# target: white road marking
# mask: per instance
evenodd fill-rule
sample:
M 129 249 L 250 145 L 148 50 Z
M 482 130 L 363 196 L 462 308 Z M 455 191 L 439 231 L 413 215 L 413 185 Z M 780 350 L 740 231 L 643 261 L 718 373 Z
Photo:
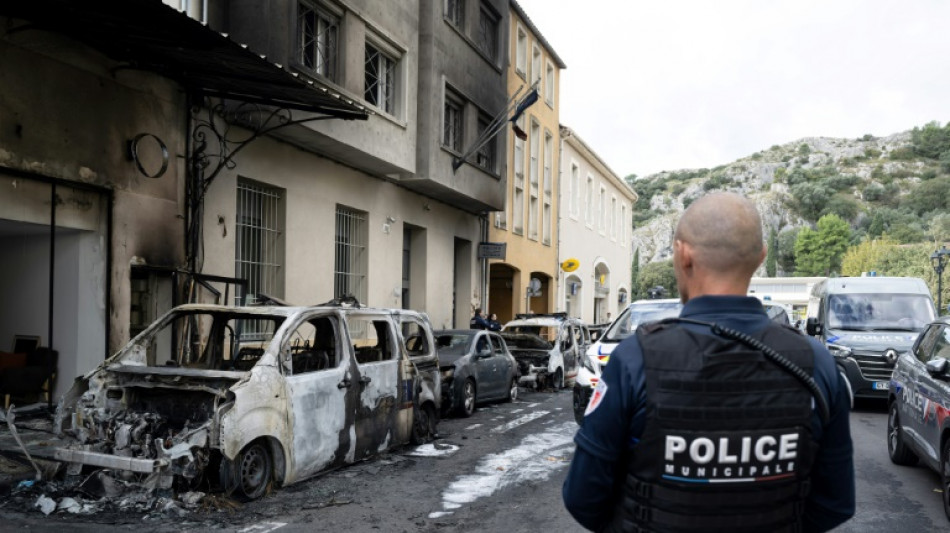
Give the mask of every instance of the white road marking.
M 479 423 L 475 423 L 463 429 L 466 431 L 469 431 L 480 427 L 483 425 Z
M 510 413 L 513 414 L 519 413 L 523 411 L 523 409 L 513 409 L 515 410 L 511 410 Z
M 446 443 L 427 443 L 419 446 L 404 455 L 424 457 L 443 457 L 451 455 L 458 451 L 459 446 Z
M 495 433 L 505 432 L 513 428 L 520 426 L 549 414 L 549 411 L 535 411 L 521 416 L 494 428 L 491 431 Z
M 539 406 L 537 405 L 541 405 L 538 403 L 532 403 L 528 405 L 527 404 L 527 408 L 533 408 Z
M 238 531 L 240 533 L 266 533 L 278 529 L 287 525 L 286 523 L 274 522 L 263 522 L 254 524 Z
M 443 492 L 442 510 L 430 513 L 428 518 L 437 518 L 451 514 L 452 510 L 481 498 L 489 496 L 505 487 L 531 481 L 541 481 L 549 478 L 553 472 L 567 465 L 569 456 L 573 449 L 572 440 L 577 428 L 575 422 L 568 422 L 539 433 L 525 437 L 518 446 L 497 454 L 490 454 L 481 459 L 475 469 L 475 474 L 462 476 L 448 486 Z

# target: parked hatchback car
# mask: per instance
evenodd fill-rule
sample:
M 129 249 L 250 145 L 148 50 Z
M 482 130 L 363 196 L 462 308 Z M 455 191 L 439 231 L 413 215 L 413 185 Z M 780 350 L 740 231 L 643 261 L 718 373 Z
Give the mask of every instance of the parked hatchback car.
M 505 342 L 498 333 L 480 330 L 439 330 L 434 333 L 440 364 L 442 380 L 442 411 L 455 413 L 464 417 L 472 416 L 477 404 L 495 400 L 514 401 L 518 395 L 518 367 Z
M 520 373 L 519 381 L 522 385 L 539 389 L 546 387 L 558 389 L 573 385 L 577 375 L 579 362 L 590 343 L 590 334 L 585 324 L 577 318 L 568 317 L 566 313 L 555 313 L 551 314 L 518 314 L 515 319 L 505 324 L 501 333 L 512 354 L 518 362 Z
M 189 305 L 174 308 L 92 372 L 78 379 L 58 407 L 55 429 L 68 443 L 54 452 L 57 459 L 68 463 L 150 475 L 161 488 L 186 488 L 203 479 L 217 480 L 225 491 L 247 501 L 264 495 L 269 487 L 289 484 L 411 441 L 420 442 L 434 434 L 441 397 L 437 354 L 427 316 L 411 311 L 333 304 L 311 307 L 240 307 Z
M 606 329 L 605 333 L 593 344 L 589 347 L 581 363 L 573 389 L 573 408 L 576 422 L 581 424 L 590 397 L 613 350 L 620 342 L 634 333 L 638 325 L 642 323 L 678 316 L 683 306 L 679 299 L 650 299 L 631 302 Z
M 889 456 L 892 462 L 901 465 L 915 465 L 920 461 L 940 475 L 944 510 L 950 520 L 950 317 L 941 317 L 930 323 L 917 339 L 909 352 L 887 355 L 896 359 L 888 393 L 888 416 L 887 435 Z

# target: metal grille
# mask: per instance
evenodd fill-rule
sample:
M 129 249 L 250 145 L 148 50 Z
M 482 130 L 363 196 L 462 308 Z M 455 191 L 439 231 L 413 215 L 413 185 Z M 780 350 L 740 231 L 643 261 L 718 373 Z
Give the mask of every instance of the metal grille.
M 461 152 L 462 148 L 462 110 L 461 106 L 447 95 L 444 108 L 444 121 L 443 144 L 457 152 Z
M 476 154 L 476 163 L 481 167 L 491 172 L 495 171 L 495 140 L 492 138 L 483 144 L 478 150 Z M 490 117 L 484 114 L 480 114 L 478 118 L 478 126 L 479 134 L 482 135 L 488 128 L 492 121 Z
M 388 113 L 393 114 L 395 110 L 395 61 L 381 52 L 370 44 L 366 44 L 365 51 L 365 85 L 364 96 L 367 102 L 376 106 Z
M 883 356 L 883 352 L 870 351 L 864 350 L 856 350 L 851 354 L 858 364 L 861 373 L 865 379 L 875 381 L 889 381 L 893 371 L 894 365 L 887 362 Z
M 477 46 L 491 58 L 496 60 L 498 47 L 498 17 L 483 5 L 480 10 L 479 21 L 476 38 Z
M 334 296 L 354 295 L 361 302 L 366 302 L 367 248 L 367 218 L 366 213 L 338 205 L 336 210 L 334 287 Z
M 298 61 L 308 69 L 315 73 L 336 81 L 336 62 L 338 34 L 338 21 L 335 17 L 315 8 L 307 3 L 300 2 L 298 6 Z
M 462 28 L 464 20 L 464 0 L 446 0 L 445 9 L 445 17 L 457 27 Z
M 281 193 L 279 189 L 240 179 L 237 188 L 235 266 L 235 277 L 248 279 L 246 304 L 252 304 L 257 302 L 261 293 L 277 297 L 282 297 L 281 273 L 283 252 L 282 247 L 282 224 L 280 212 Z M 249 321 L 248 326 L 242 334 L 242 338 L 255 338 L 264 332 L 264 324 L 257 321 Z M 244 295 L 236 289 L 235 304 L 239 305 Z

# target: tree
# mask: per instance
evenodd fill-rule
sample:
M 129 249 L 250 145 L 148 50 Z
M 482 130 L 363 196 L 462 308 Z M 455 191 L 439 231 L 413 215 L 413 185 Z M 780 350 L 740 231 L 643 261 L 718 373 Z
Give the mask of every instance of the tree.
M 672 259 L 664 261 L 649 263 L 642 268 L 639 274 L 639 295 L 646 295 L 648 290 L 656 286 L 661 286 L 666 289 L 668 297 L 676 297 L 678 294 L 678 290 L 672 262 Z
M 798 227 L 787 228 L 781 231 L 778 236 L 777 249 L 777 262 L 780 267 L 782 272 L 786 275 L 792 275 L 795 271 L 796 267 L 795 262 L 795 245 L 798 235 L 802 228 Z
M 635 300 L 640 298 L 639 285 L 639 277 L 640 271 L 639 258 L 640 256 L 638 247 L 635 251 L 631 266 L 631 279 L 630 283 L 631 291 L 631 301 Z
M 830 188 L 824 186 L 819 183 L 805 182 L 791 187 L 790 191 L 796 202 L 798 212 L 804 218 L 811 221 L 817 220 L 825 208 L 827 203 L 833 192 Z
M 841 259 L 848 247 L 851 236 L 851 230 L 849 224 L 836 215 L 825 215 L 817 222 L 817 231 L 806 228 L 800 232 L 795 244 L 796 275 L 803 276 L 828 276 L 835 272 L 839 272 L 841 268 Z
M 898 243 L 885 235 L 878 239 L 867 239 L 857 245 L 849 247 L 842 258 L 841 273 L 845 276 L 859 276 L 865 272 L 878 271 L 885 255 L 893 252 Z
M 915 127 L 911 133 L 911 138 L 914 152 L 920 156 L 936 159 L 943 153 L 950 149 L 950 122 L 946 127 L 941 127 L 939 122 L 934 121 L 924 125 L 923 128 Z
M 767 243 L 767 253 L 765 263 L 766 273 L 767 277 L 776 277 L 777 257 L 777 251 L 778 241 L 777 234 L 774 228 L 771 228 Z

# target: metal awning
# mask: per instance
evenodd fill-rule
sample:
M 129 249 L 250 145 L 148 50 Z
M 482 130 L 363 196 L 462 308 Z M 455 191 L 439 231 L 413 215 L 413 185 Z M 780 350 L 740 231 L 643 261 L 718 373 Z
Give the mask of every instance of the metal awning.
M 197 21 L 157 0 L 18 0 L 0 2 L 0 15 L 25 20 L 31 27 L 69 36 L 132 68 L 150 71 L 174 80 L 190 91 L 200 94 L 312 112 L 345 119 L 366 119 L 369 114 L 365 108 L 315 81 L 303 78 Z

